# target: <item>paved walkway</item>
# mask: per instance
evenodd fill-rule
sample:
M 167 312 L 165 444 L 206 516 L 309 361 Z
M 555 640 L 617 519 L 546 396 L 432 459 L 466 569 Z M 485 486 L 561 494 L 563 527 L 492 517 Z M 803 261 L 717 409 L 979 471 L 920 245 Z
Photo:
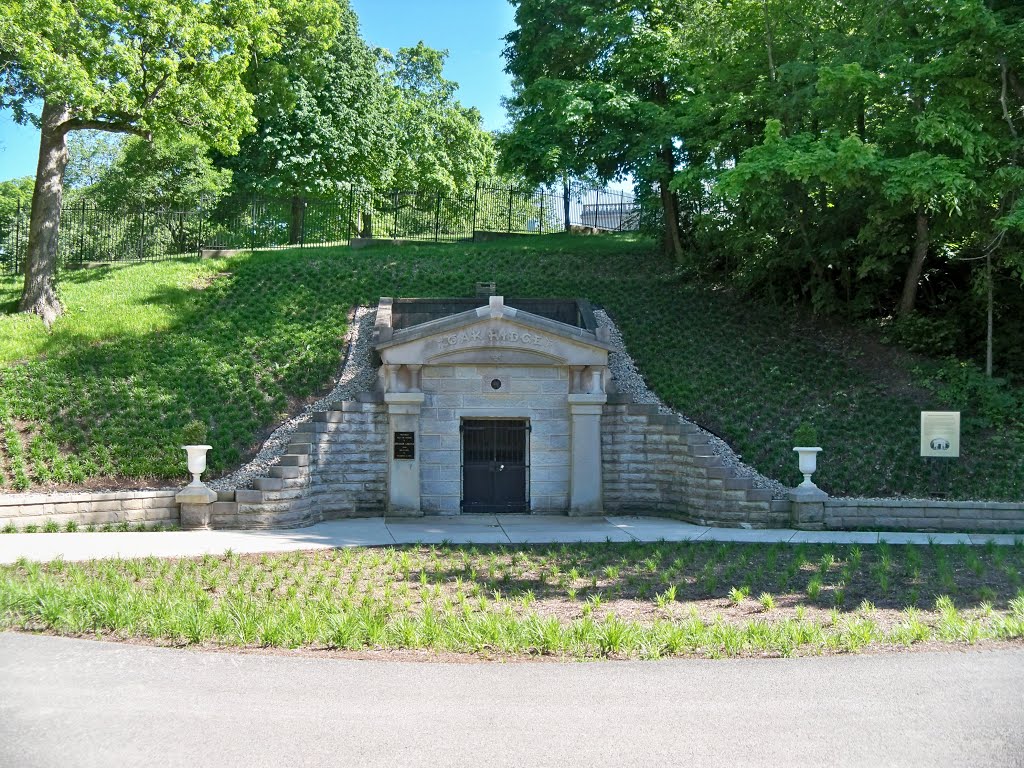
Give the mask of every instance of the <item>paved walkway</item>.
M 788 529 L 751 530 L 707 527 L 661 518 L 615 516 L 579 518 L 531 515 L 467 515 L 443 518 L 374 518 L 335 520 L 300 529 L 249 531 L 216 531 L 121 533 L 37 533 L 0 535 L 0 563 L 11 563 L 22 557 L 35 561 L 47 561 L 60 558 L 70 561 L 104 558 L 183 557 L 207 554 L 273 552 L 344 547 L 407 544 L 489 544 L 602 542 L 711 541 L 771 543 L 902 544 L 981 544 L 991 541 L 1004 546 L 1024 541 L 1024 535 L 947 533 L 937 534 L 878 532 L 813 532 Z
M 441 766 L 699 766 L 874 767 L 1021 766 L 1024 742 L 1024 650 L 1006 645 L 995 650 L 858 655 L 786 659 L 666 660 L 655 662 L 444 663 L 331 659 L 319 654 L 251 654 L 167 649 L 0 632 L 0 765 L 22 768 L 112 766 L 206 766 L 250 768 L 288 766 L 437 768 Z

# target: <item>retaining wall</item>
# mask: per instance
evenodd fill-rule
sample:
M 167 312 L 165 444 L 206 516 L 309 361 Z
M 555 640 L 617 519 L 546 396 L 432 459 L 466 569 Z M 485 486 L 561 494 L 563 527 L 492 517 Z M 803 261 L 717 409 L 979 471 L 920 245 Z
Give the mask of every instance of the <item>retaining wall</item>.
M 179 524 L 179 507 L 175 500 L 175 490 L 129 490 L 114 492 L 93 492 L 42 494 L 37 493 L 17 494 L 0 494 L 0 528 L 12 524 L 21 529 L 31 525 L 41 526 L 51 521 L 63 527 L 71 520 L 82 526 L 112 524 L 125 522 L 170 525 Z
M 608 513 L 670 516 L 710 525 L 754 527 L 781 527 L 789 523 L 789 501 L 773 500 L 771 490 L 755 488 L 752 478 L 741 476 L 714 453 L 705 436 L 695 426 L 681 423 L 675 415 L 660 414 L 657 406 L 625 403 L 611 403 L 605 406 L 602 422 L 603 504 Z
M 1024 532 L 1024 503 L 970 502 L 935 500 L 830 498 L 823 501 L 823 519 L 820 527 L 826 530 L 864 529 L 879 530 L 909 530 L 931 532 Z
M 268 477 L 256 478 L 253 490 L 242 489 L 218 494 L 218 501 L 210 506 L 210 527 L 250 529 L 306 526 L 327 519 L 384 515 L 386 494 L 388 423 L 386 406 L 381 403 L 344 401 L 325 412 L 314 414 L 313 419 L 295 432 L 278 464 L 270 468 Z

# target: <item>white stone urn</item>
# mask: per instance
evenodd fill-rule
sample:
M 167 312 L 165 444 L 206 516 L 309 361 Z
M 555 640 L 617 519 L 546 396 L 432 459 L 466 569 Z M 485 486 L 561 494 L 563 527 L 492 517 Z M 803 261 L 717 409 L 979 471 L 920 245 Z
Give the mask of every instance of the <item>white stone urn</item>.
M 185 445 L 181 448 L 187 452 L 187 466 L 189 473 L 193 475 L 193 480 L 189 485 L 192 487 L 204 485 L 201 480 L 201 475 L 205 470 L 207 466 L 207 452 L 213 447 L 209 445 Z
M 798 453 L 799 461 L 799 471 L 804 475 L 804 480 L 799 487 L 808 488 L 818 488 L 810 478 L 816 470 L 816 464 L 817 454 L 822 451 L 822 447 L 807 447 L 799 446 L 792 449 Z

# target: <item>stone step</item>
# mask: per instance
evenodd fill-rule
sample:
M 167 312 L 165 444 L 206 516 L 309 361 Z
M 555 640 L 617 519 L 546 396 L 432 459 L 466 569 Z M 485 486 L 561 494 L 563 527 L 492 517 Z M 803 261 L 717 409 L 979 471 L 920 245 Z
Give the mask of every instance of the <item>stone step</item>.
M 281 501 L 269 502 L 265 501 L 255 502 L 243 502 L 239 501 L 238 514 L 265 516 L 276 515 L 288 515 L 291 511 L 291 507 L 289 501 Z
M 727 490 L 753 490 L 753 480 L 748 477 L 732 477 L 723 479 L 723 487 Z
M 289 467 L 306 467 L 309 463 L 309 455 L 303 455 L 285 454 L 280 457 L 278 466 Z
M 659 414 L 659 406 L 655 404 L 630 404 L 626 406 L 626 412 L 631 415 L 638 415 L 653 416 Z
M 649 417 L 649 424 L 653 426 L 673 426 L 679 424 L 679 420 L 678 417 L 672 414 L 666 414 L 658 413 Z
M 292 455 L 310 455 L 312 452 L 312 442 L 290 442 L 286 448 L 286 453 Z
M 711 457 L 717 455 L 713 447 L 705 441 L 703 444 L 689 444 L 688 449 L 688 453 L 693 457 Z
M 322 412 L 314 413 L 311 420 L 318 423 L 344 423 L 344 414 L 340 411 L 328 411 L 326 412 Z
M 293 488 L 274 491 L 263 491 L 263 503 L 285 501 L 302 498 L 305 494 L 307 490 L 300 488 Z
M 679 457 L 682 463 L 701 470 L 709 468 L 719 468 L 724 466 L 724 462 L 720 456 L 688 456 L 684 455 Z M 725 477 L 731 477 L 735 475 L 729 474 Z
M 273 511 L 269 512 L 240 510 L 236 515 L 224 516 L 211 523 L 216 523 L 216 527 L 252 529 L 302 527 L 317 521 L 316 517 L 308 510 L 294 511 Z
M 773 498 L 773 492 L 769 489 L 756 488 L 747 491 L 746 498 L 748 502 L 771 502 Z
M 295 479 L 305 476 L 308 472 L 307 468 L 298 466 L 282 466 L 278 465 L 270 468 L 269 473 L 270 477 L 276 478 Z
M 277 491 L 283 489 L 285 481 L 281 478 L 265 477 L 255 478 L 253 482 L 254 488 L 261 491 Z
M 209 510 L 211 515 L 220 515 L 233 514 L 237 513 L 238 506 L 236 502 L 232 501 L 218 501 L 211 504 Z
M 725 479 L 734 477 L 734 470 L 730 467 L 720 465 L 718 466 L 710 466 L 706 468 L 705 472 L 707 479 Z
M 683 435 L 686 444 L 691 445 L 707 445 L 709 437 L 696 429 Z

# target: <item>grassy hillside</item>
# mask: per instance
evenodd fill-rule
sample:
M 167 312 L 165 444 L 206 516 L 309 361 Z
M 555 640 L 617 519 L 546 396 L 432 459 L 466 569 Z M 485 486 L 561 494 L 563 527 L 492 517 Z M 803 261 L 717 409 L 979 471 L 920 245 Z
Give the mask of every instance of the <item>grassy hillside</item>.
M 813 421 L 825 449 L 816 480 L 834 495 L 925 495 L 941 489 L 957 497 L 1015 499 L 1024 497 L 1022 392 L 990 387 L 963 366 L 914 358 L 880 344 L 862 332 L 838 325 L 817 326 L 796 314 L 741 299 L 722 287 L 682 282 L 647 240 L 628 236 L 581 238 L 547 236 L 477 245 L 391 246 L 263 252 L 221 261 L 166 262 L 66 273 L 61 289 L 69 314 L 47 335 L 33 319 L 0 313 L 0 480 L 5 490 L 88 482 L 104 484 L 184 478 L 179 431 L 195 417 L 210 424 L 213 472 L 229 470 L 255 449 L 264 431 L 300 400 L 326 388 L 338 367 L 346 315 L 354 304 L 375 302 L 380 295 L 415 296 L 468 295 L 477 280 L 494 280 L 504 295 L 586 296 L 615 316 L 643 374 L 665 400 L 729 441 L 753 466 L 788 483 L 798 482 L 791 436 L 801 419 Z M 916 456 L 920 409 L 963 409 L 962 459 L 935 469 Z M 13 278 L 0 278 L 0 312 L 13 312 L 18 286 Z

